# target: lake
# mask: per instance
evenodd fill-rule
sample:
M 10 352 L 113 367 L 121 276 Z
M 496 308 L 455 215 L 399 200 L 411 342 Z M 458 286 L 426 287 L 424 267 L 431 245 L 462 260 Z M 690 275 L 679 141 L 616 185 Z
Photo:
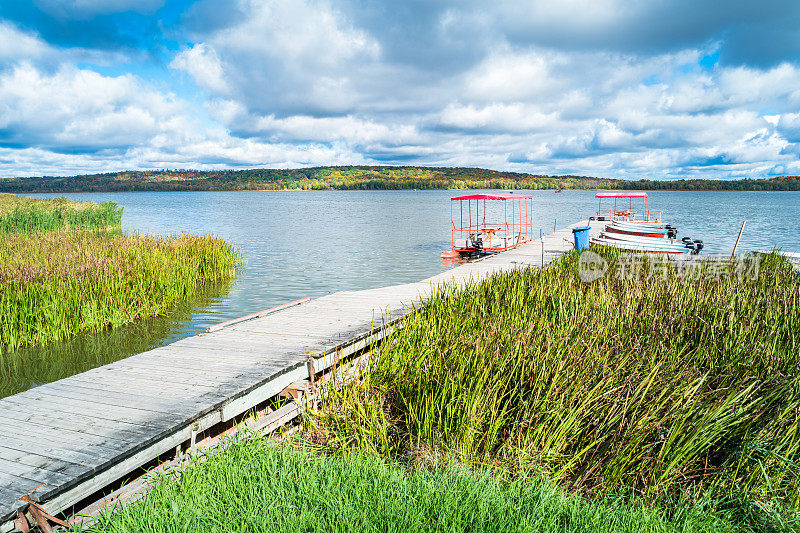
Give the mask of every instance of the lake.
M 440 253 L 450 247 L 450 199 L 457 191 L 239 191 L 231 192 L 117 193 L 31 194 L 32 197 L 66 196 L 77 201 L 113 201 L 124 207 L 123 230 L 148 234 L 191 233 L 215 233 L 244 251 L 247 263 L 232 284 L 208 287 L 199 296 L 176 307 L 168 316 L 151 319 L 107 333 L 86 335 L 42 347 L 26 348 L 6 356 L 0 367 L 0 397 L 67 376 L 195 334 L 213 324 L 304 297 L 315 297 L 341 290 L 357 290 L 416 281 L 432 276 L 451 266 L 439 259 Z M 739 247 L 740 251 L 777 248 L 800 252 L 800 192 L 650 192 L 649 209 L 664 211 L 664 220 L 679 227 L 679 237 L 688 236 L 705 240 L 704 253 L 730 253 L 743 219 L 748 222 Z M 560 228 L 592 215 L 594 191 L 533 191 L 534 227 L 551 233 L 556 218 Z

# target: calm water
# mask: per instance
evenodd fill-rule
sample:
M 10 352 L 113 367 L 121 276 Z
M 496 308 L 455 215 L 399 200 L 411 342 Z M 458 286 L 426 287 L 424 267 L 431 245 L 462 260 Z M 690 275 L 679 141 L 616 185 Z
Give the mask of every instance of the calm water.
M 123 228 L 127 231 L 152 234 L 216 233 L 244 251 L 248 264 L 232 285 L 208 288 L 201 296 L 176 308 L 172 314 L 104 334 L 80 336 L 67 342 L 21 351 L 7 358 L 0 370 L 0 396 L 26 389 L 35 384 L 51 381 L 197 333 L 209 325 L 303 297 L 314 297 L 341 290 L 356 290 L 416 281 L 450 268 L 438 258 L 450 245 L 449 191 L 301 191 L 293 192 L 85 193 L 65 195 L 79 201 L 113 201 L 124 207 Z M 665 220 L 679 226 L 679 235 L 704 239 L 707 253 L 730 253 L 742 221 L 748 220 L 739 249 L 746 250 L 780 247 L 789 251 L 800 251 L 800 192 L 652 192 L 649 199 L 649 208 L 664 211 Z M 594 191 L 566 191 L 560 195 L 549 191 L 534 191 L 534 226 L 550 233 L 557 218 L 560 228 L 592 214 Z M 42 198 L 61 195 L 30 195 Z

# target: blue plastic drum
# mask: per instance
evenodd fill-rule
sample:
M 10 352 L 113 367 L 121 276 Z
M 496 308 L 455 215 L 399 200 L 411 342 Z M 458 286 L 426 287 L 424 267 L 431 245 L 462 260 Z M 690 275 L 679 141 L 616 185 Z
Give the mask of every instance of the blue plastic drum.
M 589 246 L 590 227 L 588 225 L 584 227 L 577 227 L 572 229 L 574 239 L 574 243 L 575 249 L 579 251 Z

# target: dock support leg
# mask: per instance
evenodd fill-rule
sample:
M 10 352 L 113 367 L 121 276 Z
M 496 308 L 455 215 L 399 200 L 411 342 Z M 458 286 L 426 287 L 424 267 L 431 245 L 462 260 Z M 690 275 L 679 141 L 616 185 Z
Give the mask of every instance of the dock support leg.
M 541 265 L 540 265 L 543 269 L 544 265 L 544 248 L 543 233 L 541 228 L 540 227 L 540 231 L 541 251 Z
M 34 519 L 41 530 L 45 533 L 55 533 L 52 527 L 48 521 L 35 506 L 30 506 L 29 510 Z
M 18 517 L 14 521 L 14 527 L 23 533 L 29 533 L 30 529 L 30 525 L 29 524 L 26 515 L 22 510 L 17 512 Z
M 315 374 L 314 361 L 313 356 L 309 356 L 308 359 L 309 379 L 309 383 L 310 383 L 308 392 L 310 397 L 313 398 L 311 407 L 315 410 L 318 409 L 317 393 L 317 389 L 315 381 Z
M 45 511 L 39 504 L 32 501 L 26 494 L 21 499 L 29 504 L 28 507 L 28 511 L 43 533 L 54 533 L 54 530 L 51 524 L 51 522 L 69 530 L 72 530 L 72 526 L 67 522 L 61 519 L 55 517 Z M 24 516 L 20 512 L 19 516 L 20 524 L 27 526 L 28 523 Z
M 307 361 L 308 368 L 309 374 L 309 380 L 313 387 L 315 384 L 315 376 L 314 361 L 312 356 L 308 356 Z

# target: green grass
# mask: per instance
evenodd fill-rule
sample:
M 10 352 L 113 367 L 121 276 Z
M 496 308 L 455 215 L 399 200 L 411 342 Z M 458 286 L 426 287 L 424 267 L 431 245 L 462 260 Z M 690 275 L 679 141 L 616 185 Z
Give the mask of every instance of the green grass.
M 162 315 L 141 319 L 114 329 L 106 329 L 96 332 L 85 332 L 54 342 L 21 346 L 15 349 L 5 349 L 0 356 L 0 398 L 18 393 L 38 385 L 55 381 L 161 346 L 169 339 L 175 340 L 175 336 L 190 319 L 196 310 L 205 308 L 226 298 L 230 288 L 230 281 L 226 280 L 215 283 L 202 283 L 191 297 L 176 302 Z
M 242 260 L 240 254 L 229 244 L 214 236 L 148 236 L 115 234 L 102 231 L 56 231 L 37 233 L 9 233 L 0 240 L 0 355 L 23 345 L 38 344 L 64 339 L 80 332 L 95 332 L 128 324 L 138 319 L 163 314 L 176 303 L 196 293 L 204 283 L 230 280 Z
M 361 450 L 397 461 L 425 462 L 445 458 L 472 465 L 485 465 L 513 475 L 538 473 L 573 491 L 596 495 L 630 490 L 653 502 L 688 494 L 715 499 L 739 514 L 743 523 L 772 523 L 781 512 L 797 513 L 800 492 L 800 372 L 800 273 L 779 257 L 771 255 L 761 262 L 757 280 L 730 276 L 715 280 L 679 278 L 676 272 L 627 280 L 609 274 L 590 285 L 577 280 L 577 254 L 568 254 L 550 269 L 501 274 L 462 290 L 447 288 L 384 340 L 364 381 L 342 389 L 326 406 L 309 435 L 327 450 Z M 604 250 L 614 272 L 617 254 Z
M 112 202 L 95 203 L 89 202 L 72 202 L 65 198 L 45 199 L 34 199 L 16 196 L 12 194 L 0 193 L 0 233 L 12 233 L 63 230 L 90 229 L 119 229 L 121 225 L 122 209 Z
M 442 531 L 619 532 L 656 533 L 677 532 L 736 531 L 730 523 L 699 505 L 674 512 L 648 507 L 619 498 L 582 499 L 569 495 L 535 479 L 521 479 L 508 483 L 485 472 L 448 467 L 406 469 L 397 465 L 387 465 L 377 459 L 350 454 L 328 457 L 277 447 L 261 439 L 246 439 L 191 466 L 176 480 L 167 476 L 160 478 L 146 497 L 138 503 L 117 509 L 90 530 L 98 532 L 187 532 L 388 531 L 438 532 Z
M 87 359 L 88 346 L 95 342 L 105 343 L 102 337 L 90 336 L 36 350 L 43 345 L 75 336 L 80 333 L 96 333 L 134 323 L 142 318 L 167 315 L 177 306 L 214 285 L 227 284 L 242 261 L 241 254 L 219 238 L 186 235 L 158 237 L 121 234 L 122 208 L 113 203 L 72 202 L 65 198 L 35 199 L 0 193 L 0 353 L 0 397 L 25 389 L 32 384 L 50 381 L 108 362 L 139 347 L 141 351 L 152 345 L 152 333 L 112 335 L 107 339 L 115 348 L 99 348 Z M 127 342 L 129 336 L 134 334 L 140 342 Z M 126 341 L 131 350 L 115 347 Z
M 766 256 L 756 278 L 735 276 L 736 264 L 720 276 L 679 277 L 675 270 L 626 279 L 610 274 L 588 285 L 577 280 L 578 255 L 569 253 L 549 269 L 504 273 L 462 289 L 446 288 L 384 339 L 362 379 L 332 389 L 320 413 L 310 415 L 299 440 L 314 452 L 277 447 L 253 438 L 214 453 L 176 478 L 163 477 L 146 498 L 103 519 L 95 531 L 443 531 L 799 531 L 800 387 L 797 366 L 800 349 L 800 273 L 778 255 Z M 600 250 L 614 273 L 621 263 L 616 251 Z M 739 263 L 747 272 L 753 263 Z

